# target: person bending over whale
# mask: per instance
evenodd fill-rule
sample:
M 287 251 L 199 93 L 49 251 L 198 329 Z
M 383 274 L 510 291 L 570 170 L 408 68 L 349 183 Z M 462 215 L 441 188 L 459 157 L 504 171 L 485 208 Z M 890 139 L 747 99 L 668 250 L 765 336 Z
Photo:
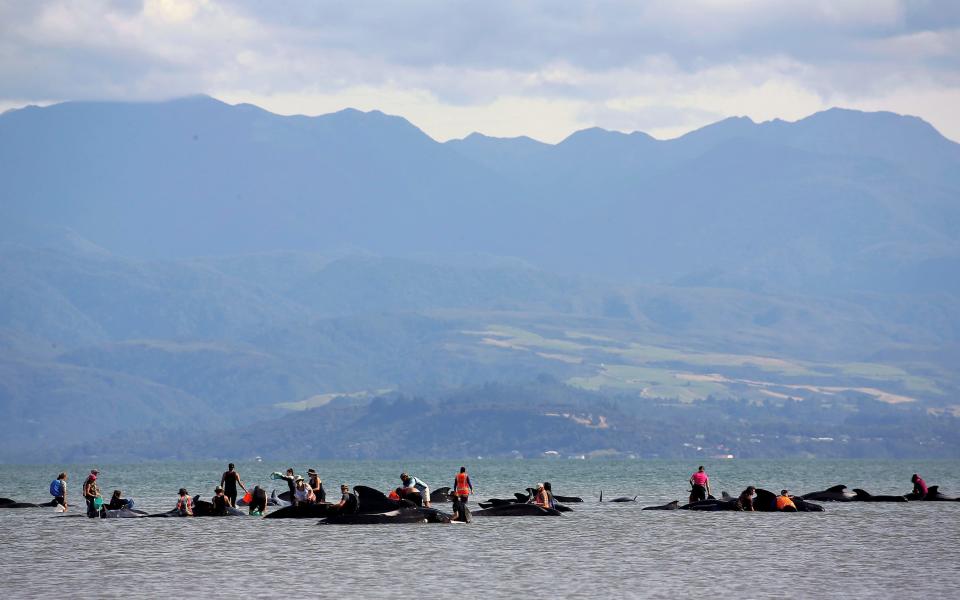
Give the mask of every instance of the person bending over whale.
M 755 510 L 754 508 L 753 499 L 756 494 L 756 488 L 753 486 L 748 486 L 740 495 L 737 500 L 737 510 L 751 512 Z
M 797 512 L 797 507 L 789 495 L 788 490 L 781 490 L 780 495 L 776 497 L 776 508 L 778 511 L 791 512 Z
M 296 499 L 296 504 L 313 504 L 316 500 L 313 490 L 308 486 L 302 476 L 297 476 L 293 495 Z
M 919 500 L 925 498 L 928 493 L 928 487 L 924 480 L 916 473 L 912 475 L 911 481 L 913 484 L 913 489 L 912 494 L 918 497 Z
M 704 466 L 701 465 L 695 473 L 690 477 L 689 482 L 691 486 L 691 490 L 689 498 L 690 503 L 706 500 L 708 495 L 711 494 L 709 479 L 704 470 Z
M 430 499 L 430 489 L 426 484 L 417 478 L 411 476 L 404 471 L 400 476 L 403 486 L 403 494 L 410 493 L 416 491 L 420 493 L 423 506 L 427 508 L 431 508 Z
M 266 491 L 258 485 L 255 486 L 251 494 L 252 497 L 249 503 L 249 514 L 252 516 L 260 516 L 266 513 L 267 499 Z
M 341 491 L 342 495 L 340 501 L 335 505 L 331 507 L 333 514 L 353 514 L 357 512 L 359 508 L 359 501 L 356 495 L 350 492 L 350 487 L 346 484 L 341 484 Z

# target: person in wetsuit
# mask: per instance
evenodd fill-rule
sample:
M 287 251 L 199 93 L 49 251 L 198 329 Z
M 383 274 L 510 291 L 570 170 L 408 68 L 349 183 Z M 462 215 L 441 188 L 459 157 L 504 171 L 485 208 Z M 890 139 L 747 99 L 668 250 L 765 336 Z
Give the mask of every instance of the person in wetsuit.
M 238 484 L 246 494 L 247 491 L 233 463 L 229 463 L 227 471 L 222 474 L 220 485 L 223 489 L 224 495 L 229 501 L 231 507 L 236 507 L 236 500 L 238 493 L 237 488 Z
M 457 495 L 452 495 L 452 512 L 451 521 L 455 521 L 468 523 L 471 522 L 472 518 L 471 514 L 467 506 L 463 501 L 461 496 Z

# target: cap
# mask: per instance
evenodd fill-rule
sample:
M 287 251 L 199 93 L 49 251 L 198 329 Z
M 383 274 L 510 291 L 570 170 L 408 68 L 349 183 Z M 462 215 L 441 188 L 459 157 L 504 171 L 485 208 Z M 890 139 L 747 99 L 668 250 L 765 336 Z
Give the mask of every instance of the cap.
M 299 482 L 300 481 L 304 481 L 304 479 L 303 477 L 298 475 L 297 477 L 296 475 L 295 481 Z
M 780 491 L 781 495 L 786 495 L 788 494 L 788 490 L 784 489 Z
M 90 472 L 93 474 L 99 474 L 99 470 L 97 469 L 92 469 Z
M 308 474 L 317 474 L 317 472 L 315 469 L 311 468 L 310 467 L 307 471 Z
M 222 492 L 223 490 L 223 488 L 219 486 L 218 485 L 215 489 L 215 492 Z

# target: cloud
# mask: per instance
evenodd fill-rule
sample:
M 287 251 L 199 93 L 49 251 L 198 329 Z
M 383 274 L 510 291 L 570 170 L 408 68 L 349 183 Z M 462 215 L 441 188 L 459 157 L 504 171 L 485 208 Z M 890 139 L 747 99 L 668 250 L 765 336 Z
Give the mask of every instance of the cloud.
M 730 0 L 557 2 L 553 0 L 505 1 L 318 2 L 293 0 L 279 4 L 250 1 L 186 0 L 146 0 L 142 2 L 53 0 L 41 3 L 0 3 L 0 105 L 47 99 L 154 99 L 204 92 L 227 100 L 254 102 L 277 112 L 315 114 L 344 107 L 375 108 L 406 116 L 440 140 L 477 130 L 496 135 L 530 135 L 554 142 L 577 128 L 595 125 L 624 130 L 642 129 L 660 136 L 673 136 L 723 116 L 744 114 L 756 119 L 797 118 L 832 105 L 885 108 L 924 116 L 952 138 L 960 139 L 960 116 L 948 107 L 960 88 L 960 3 L 948 1 L 854 0 Z

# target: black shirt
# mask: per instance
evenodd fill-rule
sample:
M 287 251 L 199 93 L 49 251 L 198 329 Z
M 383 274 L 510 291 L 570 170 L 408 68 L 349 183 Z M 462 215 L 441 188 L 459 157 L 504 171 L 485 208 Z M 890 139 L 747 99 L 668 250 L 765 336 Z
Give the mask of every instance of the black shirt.
M 239 474 L 235 471 L 228 471 L 223 474 L 222 478 L 224 485 L 224 491 L 226 495 L 237 495 L 237 483 L 239 479 Z

